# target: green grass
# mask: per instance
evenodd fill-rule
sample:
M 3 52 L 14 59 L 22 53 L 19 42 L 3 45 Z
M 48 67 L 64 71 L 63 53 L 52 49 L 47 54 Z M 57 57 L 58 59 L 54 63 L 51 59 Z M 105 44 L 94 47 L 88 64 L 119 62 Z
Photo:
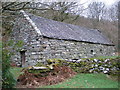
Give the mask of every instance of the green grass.
M 106 76 L 105 74 L 100 73 L 98 74 L 78 74 L 71 78 L 67 80 L 65 80 L 65 81 L 55 85 L 43 86 L 39 88 L 118 88 L 118 82 L 107 77 Z M 12 72 L 14 76 L 17 80 L 17 77 L 21 74 L 20 70 L 21 72 L 22 68 L 17 67 L 14 67 L 10 68 L 11 74 Z
M 24 68 L 16 67 L 12 67 L 11 66 L 10 71 L 17 80 L 18 76 L 23 72 L 20 71 Z
M 113 59 L 119 57 L 117 56 L 101 56 L 97 57 L 94 58 L 98 59 Z
M 77 75 L 70 79 L 58 84 L 54 85 L 39 87 L 42 88 L 118 88 L 118 82 L 116 81 L 110 80 L 112 79 L 107 78 L 105 74 L 77 74 Z
M 110 80 L 112 79 L 107 78 L 105 74 L 77 74 L 77 75 L 70 79 L 65 81 L 65 82 L 60 83 L 55 85 L 45 86 L 40 88 L 118 88 L 118 82 L 116 81 Z

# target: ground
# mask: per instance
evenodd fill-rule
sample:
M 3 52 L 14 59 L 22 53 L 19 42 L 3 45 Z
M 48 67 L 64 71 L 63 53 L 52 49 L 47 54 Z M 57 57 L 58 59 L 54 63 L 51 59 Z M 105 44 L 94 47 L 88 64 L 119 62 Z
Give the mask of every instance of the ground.
M 44 88 L 118 88 L 118 82 L 110 79 L 105 76 L 107 75 L 101 74 L 78 74 L 72 78 L 68 80 L 66 80 L 66 81 L 56 85 L 47 86 L 41 87 Z
M 79 74 L 81 73 L 77 74 L 73 77 L 65 80 L 62 82 L 58 84 L 53 85 L 43 86 L 37 87 L 40 88 L 118 88 L 118 84 L 117 80 L 114 80 L 109 77 L 105 74 L 100 73 L 98 74 Z M 19 71 L 23 69 L 18 67 L 17 67 L 13 67 L 10 69 L 16 79 L 17 79 L 21 72 Z

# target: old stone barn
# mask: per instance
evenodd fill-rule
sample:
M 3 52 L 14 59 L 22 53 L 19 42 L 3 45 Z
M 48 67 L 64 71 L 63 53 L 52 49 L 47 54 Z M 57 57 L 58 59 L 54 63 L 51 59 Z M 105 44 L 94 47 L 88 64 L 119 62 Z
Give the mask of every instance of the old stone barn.
M 31 65 L 35 65 L 37 61 L 38 62 L 43 62 L 48 59 L 56 58 L 63 59 L 73 59 L 88 58 L 102 56 L 112 56 L 114 52 L 114 45 L 98 30 L 90 29 L 74 25 L 56 21 L 33 15 L 29 13 L 22 11 L 21 11 L 16 21 L 13 29 L 12 38 L 17 44 L 17 41 L 22 40 L 24 43 L 19 52 L 16 51 L 14 56 L 12 58 L 13 62 L 16 62 L 17 65 L 26 66 Z

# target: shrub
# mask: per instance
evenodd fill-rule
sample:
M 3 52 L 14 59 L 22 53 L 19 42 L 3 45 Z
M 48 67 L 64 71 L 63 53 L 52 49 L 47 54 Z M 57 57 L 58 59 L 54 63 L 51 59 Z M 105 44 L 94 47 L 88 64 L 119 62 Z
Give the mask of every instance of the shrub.
M 2 61 L 3 59 L 2 64 L 2 81 L 3 79 L 2 84 L 2 88 L 11 88 L 15 85 L 16 81 L 12 74 L 11 75 L 9 68 L 10 70 L 10 58 L 11 56 L 7 50 L 3 50 L 5 51 L 2 51 Z
M 4 43 L 3 42 L 1 47 L 2 49 L 2 88 L 13 88 L 15 86 L 16 82 L 16 81 L 11 72 L 10 71 L 10 62 L 11 64 L 10 60 L 11 56 L 15 53 L 11 52 L 14 50 L 18 50 L 21 46 L 22 48 L 23 42 L 22 41 L 18 41 L 18 43 L 14 43 L 13 40 L 9 40 L 11 41 L 8 41 Z

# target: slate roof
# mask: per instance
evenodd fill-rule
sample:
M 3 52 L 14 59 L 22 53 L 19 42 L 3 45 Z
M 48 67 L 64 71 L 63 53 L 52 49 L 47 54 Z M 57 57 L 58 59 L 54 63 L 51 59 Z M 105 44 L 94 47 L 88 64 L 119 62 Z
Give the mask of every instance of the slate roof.
M 49 19 L 44 18 L 42 17 L 36 16 L 32 14 L 28 13 L 26 13 L 29 17 L 35 24 L 40 31 L 43 36 L 51 38 L 63 39 L 68 40 L 73 40 L 87 42 L 95 43 L 100 44 L 112 45 L 114 44 L 110 42 L 109 39 L 100 32 L 98 30 L 90 29 L 83 27 L 82 27 L 75 25 L 65 23 L 56 21 Z

